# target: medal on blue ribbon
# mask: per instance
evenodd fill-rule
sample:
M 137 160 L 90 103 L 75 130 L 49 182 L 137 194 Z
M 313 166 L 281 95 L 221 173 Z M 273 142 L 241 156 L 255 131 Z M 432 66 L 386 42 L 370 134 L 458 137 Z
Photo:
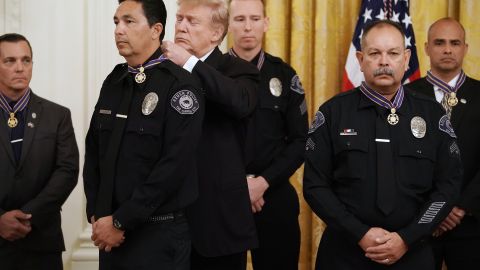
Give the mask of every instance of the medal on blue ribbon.
M 458 103 L 458 99 L 456 95 L 456 93 L 461 86 L 462 86 L 465 81 L 466 77 L 466 75 L 462 70 L 457 81 L 455 86 L 453 87 L 452 87 L 442 80 L 431 73 L 431 71 L 427 71 L 427 73 L 426 80 L 432 84 L 433 85 L 438 87 L 444 94 L 449 96 L 446 97 L 448 106 L 453 107 L 457 105 Z
M 139 84 L 140 84 L 146 81 L 147 75 L 145 74 L 145 70 L 153 67 L 158 64 L 162 63 L 164 61 L 168 59 L 162 54 L 159 58 L 151 60 L 143 66 L 139 66 L 138 68 L 133 68 L 135 67 L 128 66 L 128 72 L 135 74 L 135 82 Z
M 5 97 L 1 94 L 0 95 L 0 107 L 4 110 L 9 114 L 9 118 L 7 119 L 7 123 L 8 127 L 13 128 L 15 128 L 18 124 L 18 120 L 15 116 L 16 113 L 25 109 L 29 101 L 30 97 L 30 89 L 27 89 L 27 90 L 23 96 L 18 100 L 13 108 L 11 107 Z
M 398 114 L 396 113 L 398 108 L 400 108 L 403 102 L 404 96 L 404 90 L 402 85 L 397 91 L 393 102 L 387 99 L 377 92 L 371 89 L 363 81 L 360 87 L 360 91 L 368 98 L 375 103 L 380 106 L 390 110 L 390 114 L 387 117 L 387 121 L 390 125 L 394 125 L 398 124 L 399 120 L 400 120 Z

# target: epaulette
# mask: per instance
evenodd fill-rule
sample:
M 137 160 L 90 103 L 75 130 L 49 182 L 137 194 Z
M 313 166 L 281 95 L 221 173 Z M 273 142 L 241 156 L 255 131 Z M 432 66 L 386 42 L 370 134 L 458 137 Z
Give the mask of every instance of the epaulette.
M 193 86 L 198 85 L 200 84 L 195 81 L 194 75 L 193 77 L 188 71 L 169 60 L 165 60 L 165 61 L 155 67 L 162 70 L 162 72 L 165 72 L 173 76 L 177 82 L 181 85 L 186 86 Z
M 406 87 L 403 88 L 407 91 L 404 91 L 405 95 L 408 95 L 415 99 L 419 99 L 425 101 L 429 101 L 427 102 L 438 104 L 438 102 L 433 98 L 425 95 L 421 93 L 419 93 L 415 91 L 411 91 L 410 88 Z
M 275 63 L 282 63 L 284 62 L 283 59 L 279 58 L 281 57 L 274 56 L 270 54 L 265 52 L 265 55 L 268 60 Z
M 112 82 L 116 82 L 122 80 L 127 74 L 128 76 L 128 67 L 127 63 L 120 63 L 122 64 L 117 64 L 114 68 L 106 78 L 103 83 L 103 85 L 106 85 L 111 83 Z
M 353 94 L 357 92 L 358 88 L 359 87 L 356 87 L 344 92 L 341 92 L 335 95 L 333 98 L 348 96 Z

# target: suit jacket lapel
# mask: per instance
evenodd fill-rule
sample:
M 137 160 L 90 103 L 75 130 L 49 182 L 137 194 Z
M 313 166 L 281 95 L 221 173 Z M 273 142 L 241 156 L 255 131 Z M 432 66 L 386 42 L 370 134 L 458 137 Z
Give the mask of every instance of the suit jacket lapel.
M 420 86 L 417 91 L 427 96 L 436 100 L 434 89 L 432 84 L 431 84 L 424 78 L 422 78 L 420 82 Z
M 4 116 L 4 112 L 0 109 L 1 116 L 0 117 L 0 122 L 1 120 L 0 127 L 0 142 L 3 146 L 5 148 L 6 152 L 10 159 L 10 160 L 15 167 L 15 163 L 16 164 L 13 151 L 10 140 L 10 131 L 8 127 L 7 126 L 7 120 Z
M 215 48 L 209 56 L 205 59 L 205 63 L 206 63 L 211 66 L 217 69 L 218 65 L 218 63 L 222 55 L 222 52 L 218 49 L 220 48 L 216 47 Z
M 38 123 L 42 115 L 42 108 L 40 99 L 34 94 L 32 92 L 31 95 L 28 107 L 28 114 L 26 115 L 25 122 L 24 138 L 22 146 L 22 151 L 20 159 L 19 165 L 17 169 L 21 168 L 24 162 L 29 150 L 35 135 L 35 133 L 38 128 Z M 35 117 L 31 116 L 35 113 Z
M 469 77 L 467 77 L 465 82 L 457 92 L 457 96 L 459 100 L 458 104 L 453 108 L 452 113 L 451 120 L 454 130 L 458 129 L 459 126 L 464 115 L 466 110 L 473 105 L 468 105 L 468 102 L 474 100 L 473 96 L 475 95 L 475 91 L 472 91 L 471 86 L 471 82 Z M 465 104 L 460 101 L 465 100 L 467 103 Z

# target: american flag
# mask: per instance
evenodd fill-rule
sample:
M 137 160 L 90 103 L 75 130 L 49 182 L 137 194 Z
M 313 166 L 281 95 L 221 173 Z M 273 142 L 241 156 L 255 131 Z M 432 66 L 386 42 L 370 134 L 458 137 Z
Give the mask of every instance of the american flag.
M 357 51 L 361 50 L 360 42 L 364 26 L 370 22 L 378 20 L 388 19 L 401 24 L 405 32 L 405 40 L 406 48 L 411 49 L 411 56 L 408 69 L 405 74 L 403 79 L 403 83 L 407 83 L 420 78 L 420 73 L 418 59 L 417 55 L 415 38 L 413 29 L 412 20 L 409 14 L 409 0 L 362 0 L 360 12 L 349 50 L 342 82 L 342 92 L 359 86 L 364 79 L 363 73 L 361 72 L 360 67 L 355 55 Z

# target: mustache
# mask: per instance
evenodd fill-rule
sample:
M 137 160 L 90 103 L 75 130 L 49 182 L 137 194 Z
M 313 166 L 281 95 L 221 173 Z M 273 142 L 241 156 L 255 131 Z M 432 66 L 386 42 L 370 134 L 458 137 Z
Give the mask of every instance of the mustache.
M 375 70 L 374 71 L 373 75 L 376 77 L 377 76 L 384 75 L 388 75 L 393 76 L 394 72 L 393 69 L 386 67 L 381 67 L 383 68 L 379 68 Z

